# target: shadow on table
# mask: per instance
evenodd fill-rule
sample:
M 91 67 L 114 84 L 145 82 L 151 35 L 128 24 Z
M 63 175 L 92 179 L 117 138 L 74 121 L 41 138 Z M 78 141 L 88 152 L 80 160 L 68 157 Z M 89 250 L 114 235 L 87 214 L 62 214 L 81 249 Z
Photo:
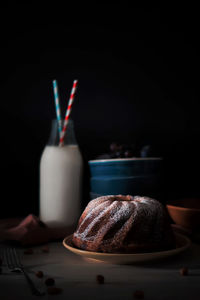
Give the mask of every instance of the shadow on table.
M 142 268 L 149 268 L 168 269 L 175 269 L 180 268 L 187 267 L 194 270 L 196 269 L 200 269 L 200 264 L 199 253 L 195 253 L 194 248 L 190 248 L 185 251 L 185 252 L 178 254 L 177 255 L 165 258 L 153 260 L 148 262 L 140 263 L 134 263 L 134 266 L 138 266 Z

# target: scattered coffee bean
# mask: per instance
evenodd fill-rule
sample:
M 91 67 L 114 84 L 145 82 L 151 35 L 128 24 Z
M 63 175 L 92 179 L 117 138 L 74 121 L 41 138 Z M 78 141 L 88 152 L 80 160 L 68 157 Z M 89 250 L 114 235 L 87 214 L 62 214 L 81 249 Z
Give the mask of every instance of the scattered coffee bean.
M 53 286 L 55 284 L 55 280 L 52 278 L 48 278 L 45 280 L 45 284 L 48 286 Z
M 24 254 L 29 255 L 33 254 L 33 249 L 29 248 L 25 250 L 24 253 Z
M 137 299 L 144 299 L 144 292 L 140 290 L 136 290 L 134 293 L 134 298 Z
M 38 271 L 34 273 L 36 274 L 35 275 L 39 278 L 43 278 L 44 275 L 42 271 Z
M 62 293 L 62 289 L 57 287 L 49 287 L 47 290 L 48 294 L 51 295 L 56 295 Z
M 188 269 L 184 267 L 180 269 L 180 275 L 183 276 L 187 276 L 188 274 Z
M 104 284 L 104 276 L 100 275 L 97 275 L 96 278 L 97 283 L 100 284 Z
M 49 247 L 48 246 L 44 246 L 42 249 L 42 252 L 45 253 L 49 253 Z

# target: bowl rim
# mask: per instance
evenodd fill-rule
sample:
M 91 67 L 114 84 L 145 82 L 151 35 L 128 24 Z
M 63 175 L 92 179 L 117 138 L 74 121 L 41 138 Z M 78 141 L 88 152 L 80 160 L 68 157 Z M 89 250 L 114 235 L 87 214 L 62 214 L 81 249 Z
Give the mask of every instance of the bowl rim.
M 166 204 L 167 208 L 176 209 L 178 210 L 189 211 L 187 210 L 191 211 L 195 211 L 200 212 L 200 208 L 191 208 L 187 207 L 189 208 L 174 205 L 170 204 Z
M 100 159 L 90 160 L 87 162 L 92 163 L 99 163 L 114 162 L 129 161 L 140 161 L 145 160 L 143 161 L 150 160 L 161 160 L 164 158 L 160 157 L 148 157 L 144 158 L 138 157 L 135 157 L 131 158 L 121 158 L 105 159 Z

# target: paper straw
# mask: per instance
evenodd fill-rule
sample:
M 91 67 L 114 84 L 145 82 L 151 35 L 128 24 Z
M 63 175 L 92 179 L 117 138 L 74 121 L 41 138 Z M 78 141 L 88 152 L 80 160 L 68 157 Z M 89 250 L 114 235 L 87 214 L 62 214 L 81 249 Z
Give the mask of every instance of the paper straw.
M 63 146 L 67 127 L 69 121 L 69 117 L 71 112 L 72 106 L 74 99 L 75 94 L 77 87 L 78 80 L 74 80 L 73 85 L 71 92 L 70 97 L 68 104 L 64 121 L 63 129 L 62 129 L 60 141 L 59 145 L 62 146 Z
M 58 125 L 59 136 L 59 140 L 61 137 L 62 127 L 61 114 L 59 101 L 58 88 L 57 81 L 55 80 L 53 80 L 53 85 L 54 97 L 55 103 L 56 113 Z

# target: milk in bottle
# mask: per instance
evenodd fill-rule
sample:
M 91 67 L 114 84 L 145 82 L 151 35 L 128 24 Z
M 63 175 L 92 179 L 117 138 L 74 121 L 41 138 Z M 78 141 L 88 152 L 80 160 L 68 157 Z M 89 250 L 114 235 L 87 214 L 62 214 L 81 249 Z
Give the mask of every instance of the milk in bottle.
M 49 141 L 42 154 L 40 164 L 40 219 L 49 226 L 71 226 L 75 225 L 80 215 L 82 184 L 82 173 L 83 163 L 81 154 L 78 146 L 76 142 L 73 126 L 73 121 L 70 120 L 67 127 L 64 144 L 62 147 L 58 145 L 59 142 L 57 125 L 57 121 L 53 119 L 51 134 Z

